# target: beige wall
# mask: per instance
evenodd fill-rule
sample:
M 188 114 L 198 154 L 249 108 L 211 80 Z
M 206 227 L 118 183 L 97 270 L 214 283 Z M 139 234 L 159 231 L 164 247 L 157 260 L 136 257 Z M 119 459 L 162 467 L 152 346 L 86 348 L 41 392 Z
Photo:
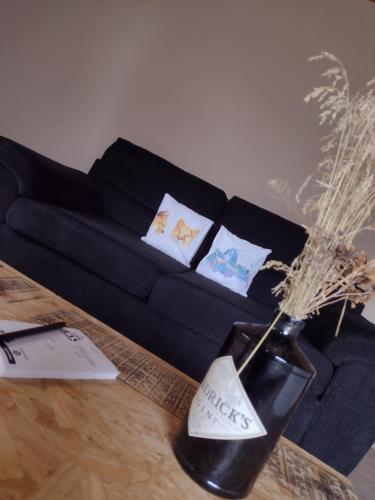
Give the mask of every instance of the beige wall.
M 87 171 L 94 160 L 115 137 L 122 136 L 148 148 L 192 172 L 222 187 L 231 195 L 235 193 L 290 218 L 284 205 L 270 197 L 265 183 L 276 175 L 288 179 L 295 188 L 313 168 L 318 157 L 318 140 L 317 113 L 314 105 L 304 105 L 302 98 L 318 80 L 321 66 L 306 63 L 307 58 L 321 50 L 331 51 L 344 60 L 356 89 L 375 74 L 375 5 L 366 0 L 32 0 L 0 0 L 0 132 L 71 166 Z M 374 234 L 364 237 L 363 244 L 370 255 L 375 256 Z M 368 310 L 368 316 L 375 320 L 375 303 Z

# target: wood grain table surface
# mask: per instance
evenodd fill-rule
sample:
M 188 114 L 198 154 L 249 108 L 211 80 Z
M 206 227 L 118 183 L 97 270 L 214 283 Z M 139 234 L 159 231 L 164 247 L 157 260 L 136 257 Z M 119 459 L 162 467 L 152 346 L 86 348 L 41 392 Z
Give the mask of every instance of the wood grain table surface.
M 185 375 L 102 323 L 8 266 L 0 261 L 0 319 L 28 321 L 44 324 L 63 319 L 70 326 L 81 329 L 116 365 L 121 373 L 116 381 L 74 381 L 7 379 L 0 379 L 0 500 L 49 500 L 192 499 L 196 500 L 215 498 L 197 485 L 181 470 L 172 452 L 171 442 L 188 408 L 198 384 Z M 303 499 L 352 500 L 357 498 L 349 480 L 282 437 L 250 495 L 252 499 L 266 500 Z

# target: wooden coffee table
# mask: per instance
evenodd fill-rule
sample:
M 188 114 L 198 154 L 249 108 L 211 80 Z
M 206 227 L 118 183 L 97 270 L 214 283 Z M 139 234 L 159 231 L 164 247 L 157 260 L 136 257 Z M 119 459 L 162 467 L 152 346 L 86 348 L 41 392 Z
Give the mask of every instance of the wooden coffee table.
M 215 498 L 198 486 L 181 470 L 174 457 L 171 447 L 171 441 L 189 407 L 197 383 L 128 339 L 8 266 L 0 262 L 0 319 L 46 323 L 63 320 L 85 332 L 117 366 L 121 373 L 116 381 L 69 381 L 0 379 L 0 499 L 68 500 L 179 499 L 177 500 Z M 349 480 L 288 441 L 282 438 L 257 482 L 251 495 L 252 499 L 274 500 L 293 499 L 357 499 Z

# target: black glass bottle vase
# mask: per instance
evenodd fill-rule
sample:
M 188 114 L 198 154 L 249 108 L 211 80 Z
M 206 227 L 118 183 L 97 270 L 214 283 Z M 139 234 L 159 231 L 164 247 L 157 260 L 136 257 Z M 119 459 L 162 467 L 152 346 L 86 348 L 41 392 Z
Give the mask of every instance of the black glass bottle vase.
M 287 424 L 288 420 L 315 376 L 315 370 L 296 343 L 296 338 L 304 326 L 303 322 L 282 313 L 266 340 L 240 375 L 240 381 L 267 434 L 258 437 L 243 439 L 215 439 L 189 436 L 187 418 L 173 444 L 174 452 L 182 468 L 200 485 L 216 495 L 227 498 L 243 498 L 250 492 L 258 475 L 262 469 Z M 264 325 L 245 323 L 235 323 L 219 356 L 232 356 L 235 368 L 238 370 L 270 325 Z M 210 403 L 218 405 L 212 397 Z

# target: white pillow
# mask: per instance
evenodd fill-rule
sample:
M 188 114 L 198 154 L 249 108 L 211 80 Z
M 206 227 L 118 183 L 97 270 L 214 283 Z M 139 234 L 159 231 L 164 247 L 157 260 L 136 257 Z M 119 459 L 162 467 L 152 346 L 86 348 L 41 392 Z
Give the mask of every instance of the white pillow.
M 189 208 L 176 201 L 174 198 L 167 193 L 164 197 L 155 217 L 146 235 L 141 240 L 188 266 L 213 223 L 214 222 L 205 217 L 198 214 Z
M 201 261 L 198 266 L 196 271 L 200 274 L 219 283 L 224 286 L 241 295 L 247 297 L 246 293 L 253 279 L 263 264 L 267 256 L 271 253 L 271 249 L 266 249 L 241 239 L 230 232 L 222 225 L 216 236 L 208 253 Z

